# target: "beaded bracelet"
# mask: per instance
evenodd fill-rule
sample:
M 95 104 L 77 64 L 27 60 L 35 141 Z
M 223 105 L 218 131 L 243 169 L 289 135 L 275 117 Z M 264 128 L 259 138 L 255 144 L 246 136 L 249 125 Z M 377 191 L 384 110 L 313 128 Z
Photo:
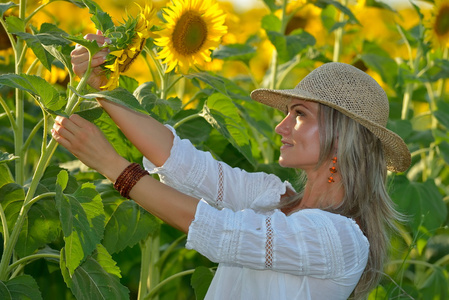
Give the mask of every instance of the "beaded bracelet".
M 117 178 L 114 184 L 114 188 L 119 192 L 121 196 L 125 198 L 130 199 L 129 194 L 131 190 L 138 181 L 144 176 L 149 174 L 149 172 L 141 168 L 141 166 L 137 163 L 132 163 L 127 166 Z

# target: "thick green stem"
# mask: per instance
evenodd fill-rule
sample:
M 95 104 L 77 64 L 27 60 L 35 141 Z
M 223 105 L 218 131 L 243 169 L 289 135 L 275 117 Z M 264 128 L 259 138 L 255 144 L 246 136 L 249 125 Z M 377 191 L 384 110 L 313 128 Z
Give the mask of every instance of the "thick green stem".
M 15 93 L 16 109 L 16 127 L 14 139 L 15 154 L 20 157 L 15 161 L 15 180 L 18 185 L 23 185 L 25 180 L 23 174 L 25 161 L 24 163 L 23 147 L 24 133 L 23 129 L 24 125 L 24 93 L 20 89 L 16 89 Z M 17 41 L 14 53 L 15 53 L 15 74 L 21 74 L 23 67 L 23 61 L 24 53 L 26 49 L 24 42 L 19 37 Z M 26 0 L 20 0 L 19 18 L 25 19 Z
M 441 99 L 439 100 L 443 100 L 443 97 L 445 89 L 447 78 L 441 78 L 438 83 L 437 92 L 437 97 Z M 443 51 L 443 55 L 442 59 L 446 62 L 449 58 L 449 47 L 446 47 Z
M 165 72 L 161 78 L 161 93 L 160 98 L 164 100 L 166 100 L 167 96 L 169 83 L 168 84 L 169 78 L 169 74 L 166 73 Z
M 155 286 L 159 284 L 160 276 L 160 269 L 157 265 L 159 258 L 159 247 L 160 243 L 159 236 L 159 232 L 157 232 L 152 235 L 149 235 L 147 239 L 141 243 L 142 258 L 141 256 L 141 269 L 139 286 L 138 295 L 138 300 L 143 300 L 148 293 L 148 291 L 152 290 Z
M 401 118 L 402 120 L 406 120 L 408 117 L 408 112 L 411 102 L 411 100 L 414 88 L 414 84 L 412 83 L 411 83 L 407 85 L 406 88 L 403 98 L 402 109 Z
M 14 248 L 18 239 L 21 230 L 27 214 L 30 207 L 30 203 L 33 203 L 33 197 L 35 193 L 39 183 L 50 160 L 57 146 L 57 142 L 53 139 L 52 139 L 43 153 L 42 153 L 29 188 L 25 197 L 24 203 L 20 211 L 17 219 L 14 225 L 12 233 L 6 246 L 5 247 L 0 263 L 0 280 L 6 280 L 8 275 L 8 266 L 12 256 Z
M 276 49 L 274 49 L 274 50 L 271 63 L 271 74 L 270 89 L 274 89 L 278 87 L 277 84 L 278 54 Z M 283 34 L 285 34 L 286 26 L 287 26 L 286 13 L 286 9 L 288 1 L 284 0 L 282 4 L 281 28 L 280 31 Z
M 86 87 L 89 78 L 92 71 L 91 64 L 91 58 L 92 56 L 90 54 L 89 58 L 89 62 L 88 67 L 85 73 L 78 84 L 76 90 L 77 92 L 72 94 L 69 98 L 65 111 L 65 113 L 69 115 L 73 114 L 76 109 L 79 105 L 81 101 L 77 95 L 78 92 L 78 94 Z
M 335 39 L 334 44 L 333 61 L 337 63 L 340 59 L 341 54 L 342 50 L 342 44 L 344 29 L 343 27 L 339 27 L 339 28 L 335 30 Z M 344 21 L 344 17 L 345 17 L 343 12 L 340 12 L 339 19 L 340 24 Z M 347 6 L 347 0 L 343 0 L 341 5 Z

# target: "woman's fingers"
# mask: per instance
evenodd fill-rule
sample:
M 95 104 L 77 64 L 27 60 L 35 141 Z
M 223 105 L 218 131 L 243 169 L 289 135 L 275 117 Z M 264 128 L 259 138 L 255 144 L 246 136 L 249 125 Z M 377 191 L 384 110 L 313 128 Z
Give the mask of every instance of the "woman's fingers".
M 109 48 L 104 48 L 93 56 L 90 63 L 90 67 L 94 69 L 93 70 L 88 82 L 91 86 L 97 89 L 99 89 L 108 81 L 102 73 L 102 69 L 98 68 L 104 63 L 109 52 Z M 75 74 L 81 77 L 83 76 L 89 66 L 89 52 L 85 47 L 80 45 L 76 45 L 74 50 L 71 52 L 71 56 L 72 68 Z M 97 31 L 97 34 L 86 34 L 85 39 L 97 42 L 99 46 L 112 42 L 109 39 L 104 37 L 101 33 L 101 31 Z

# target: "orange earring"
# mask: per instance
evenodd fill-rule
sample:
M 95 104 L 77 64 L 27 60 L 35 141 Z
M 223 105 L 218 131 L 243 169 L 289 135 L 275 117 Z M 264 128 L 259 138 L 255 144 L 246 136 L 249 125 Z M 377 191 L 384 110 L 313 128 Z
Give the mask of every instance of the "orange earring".
M 334 165 L 335 166 L 333 166 L 329 169 L 331 173 L 330 177 L 328 177 L 328 182 L 331 183 L 335 182 L 334 177 L 333 177 L 336 172 L 337 174 L 337 168 L 336 170 L 335 164 L 337 163 L 337 158 L 336 156 L 332 158 L 332 162 Z

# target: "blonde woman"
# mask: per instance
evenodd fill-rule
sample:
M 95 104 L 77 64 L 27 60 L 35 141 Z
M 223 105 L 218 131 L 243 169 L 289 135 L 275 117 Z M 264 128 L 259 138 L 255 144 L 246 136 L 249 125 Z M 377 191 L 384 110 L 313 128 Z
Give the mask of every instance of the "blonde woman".
M 402 139 L 386 128 L 388 116 L 388 99 L 381 87 L 367 74 L 349 65 L 340 63 L 328 63 L 314 70 L 292 90 L 275 90 L 261 89 L 251 92 L 252 99 L 284 111 L 287 115 L 275 129 L 282 138 L 279 161 L 282 167 L 302 169 L 306 176 L 304 190 L 296 192 L 289 182 L 283 182 L 276 176 L 264 173 L 250 173 L 234 168 L 214 159 L 209 153 L 199 151 L 187 140 L 181 140 L 171 126 L 165 126 L 151 118 L 102 99 L 97 100 L 130 140 L 143 153 L 145 169 L 160 176 L 161 182 L 154 179 L 137 164 L 132 164 L 118 155 L 94 125 L 75 114 L 69 118 L 57 117 L 53 130 L 54 138 L 83 162 L 111 180 L 118 191 L 125 197 L 131 198 L 151 213 L 188 235 L 186 247 L 198 251 L 219 265 L 205 299 L 332 299 L 363 298 L 378 283 L 388 244 L 387 232 L 397 215 L 385 188 L 387 170 L 395 172 L 406 170 L 410 163 L 410 154 Z M 73 69 L 80 75 L 84 72 L 88 54 L 79 46 L 72 54 Z M 105 79 L 95 74 L 91 79 L 91 85 L 98 88 Z M 103 43 L 102 36 L 88 36 Z

